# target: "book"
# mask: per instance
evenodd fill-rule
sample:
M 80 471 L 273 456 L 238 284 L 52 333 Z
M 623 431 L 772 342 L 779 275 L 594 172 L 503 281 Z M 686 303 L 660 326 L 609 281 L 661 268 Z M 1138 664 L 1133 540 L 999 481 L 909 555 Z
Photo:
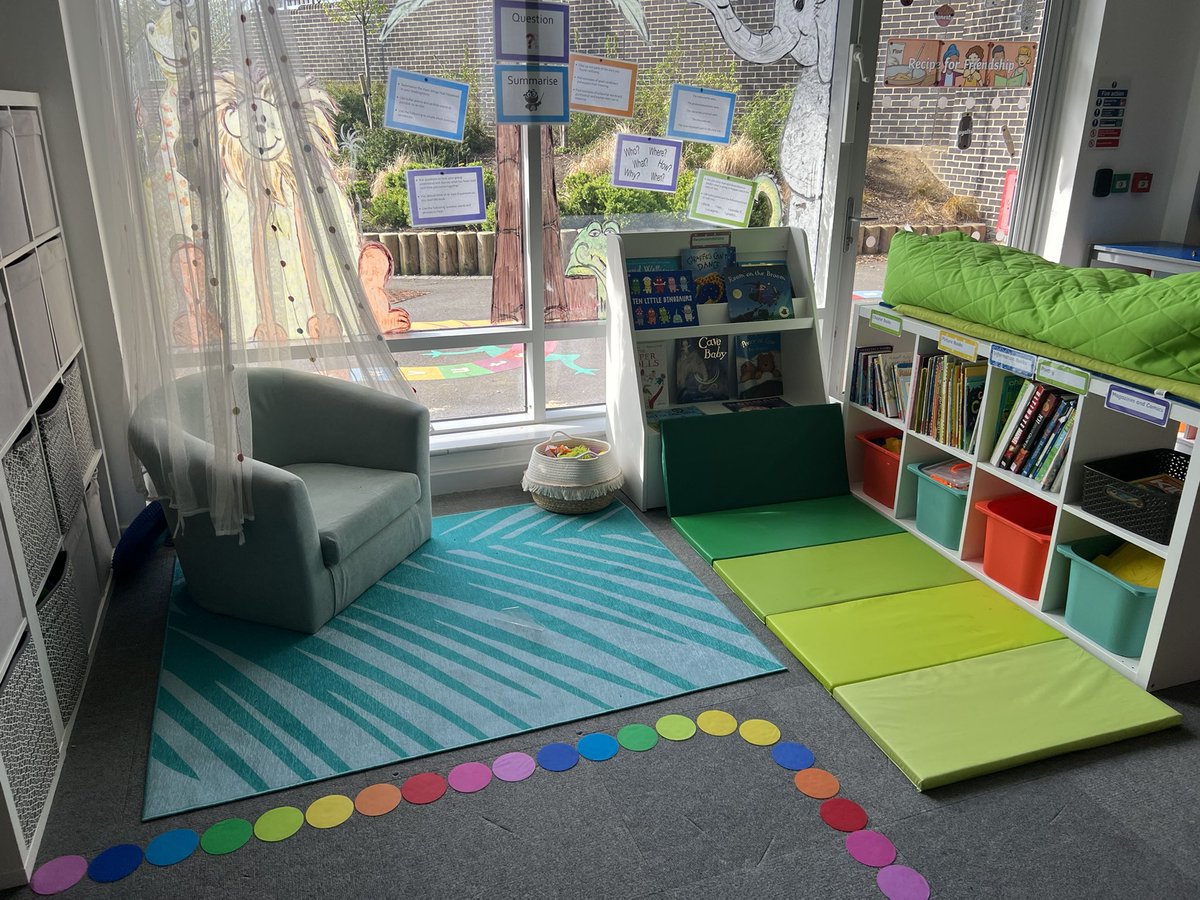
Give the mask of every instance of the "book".
M 976 442 L 976 431 L 985 388 L 987 373 L 987 366 L 981 363 L 967 365 L 964 369 L 964 390 L 965 394 L 964 409 L 964 422 L 963 429 L 967 436 L 967 444 L 969 448 L 973 448 Z
M 738 398 L 745 399 L 776 397 L 783 393 L 781 335 L 776 332 L 736 336 L 734 340 Z
M 897 418 L 901 416 L 901 407 L 899 397 L 900 389 L 896 379 L 896 366 L 911 366 L 912 353 L 899 352 L 883 354 L 874 359 L 879 383 L 876 390 L 877 399 L 881 401 L 875 408 L 889 417 Z
M 993 436 L 994 444 L 999 443 L 1001 432 L 1005 427 L 1012 410 L 1024 386 L 1027 382 L 1018 375 L 1006 375 L 1002 382 L 998 408 L 998 413 L 995 423 L 995 432 Z
M 666 341 L 640 342 L 636 345 L 638 361 L 639 378 L 644 410 L 651 410 L 658 406 L 665 406 L 667 402 L 667 356 L 668 346 Z
M 1028 477 L 1032 477 L 1042 462 L 1052 443 L 1065 424 L 1067 419 L 1077 400 L 1072 397 L 1062 397 L 1054 411 L 1053 418 L 1046 426 L 1030 451 L 1018 474 Z
M 855 349 L 853 366 L 851 372 L 850 398 L 852 402 L 865 406 L 869 405 L 867 401 L 868 376 L 867 361 L 870 354 L 892 352 L 893 346 L 889 344 L 860 347 Z
M 913 408 L 908 417 L 910 427 L 915 431 L 927 435 L 948 446 L 967 451 L 974 441 L 974 434 L 986 379 L 986 366 L 939 353 L 915 358 L 918 367 L 912 401 Z M 894 379 L 895 385 L 885 384 L 885 389 L 901 390 L 900 382 Z M 894 358 L 888 361 L 897 366 Z M 897 396 L 898 413 L 900 404 Z
M 724 276 L 726 270 L 736 265 L 736 248 L 731 245 L 714 247 L 683 249 L 680 254 L 680 267 L 691 272 L 693 280 L 696 303 L 718 303 L 727 301 Z
M 1013 435 L 1016 431 L 1027 408 L 1028 402 L 1034 391 L 1034 382 L 1021 379 L 1018 382 L 1020 386 L 1003 424 L 999 424 L 996 440 L 990 462 L 994 466 L 999 467 L 999 463 L 1006 451 Z
M 1009 469 L 1013 472 L 1019 474 L 1024 466 L 1033 448 L 1037 443 L 1047 427 L 1053 423 L 1055 413 L 1061 398 L 1056 392 L 1047 388 L 1036 410 L 1034 418 L 1027 432 L 1021 442 L 1009 465 Z
M 663 420 L 703 415 L 702 411 L 694 406 L 682 406 L 678 407 L 668 407 L 645 411 L 647 425 L 654 430 L 659 430 L 659 423 Z
M 676 343 L 674 382 L 676 389 L 676 402 L 683 404 L 731 399 L 735 392 L 732 365 L 731 343 L 728 337 L 679 338 Z
M 1060 433 L 1057 445 L 1044 476 L 1040 480 L 1043 491 L 1057 492 L 1060 488 L 1063 475 L 1065 471 L 1064 464 L 1068 452 L 1071 433 L 1075 419 L 1076 410 L 1072 410 L 1065 427 Z
M 1185 483 L 1178 478 L 1167 473 L 1166 472 L 1131 480 L 1130 484 L 1137 484 L 1156 489 L 1166 494 L 1175 495 L 1181 494 Z
M 1046 386 L 1039 383 L 1032 383 L 1033 389 L 1022 410 L 1018 423 L 997 463 L 997 467 L 1003 469 L 1009 469 L 1013 460 L 1027 435 L 1032 427 L 1047 390 Z
M 726 402 L 722 405 L 735 412 L 788 407 L 792 405 L 780 397 L 764 397 L 760 398 Z
M 775 264 L 737 267 L 725 269 L 724 278 L 731 322 L 747 322 L 786 319 L 793 315 L 791 280 L 786 265 Z
M 647 258 L 631 258 L 626 261 L 626 271 L 631 274 L 636 273 L 671 272 L 689 268 L 681 263 L 679 257 L 649 257 Z
M 661 272 L 637 271 L 630 270 L 628 274 L 628 282 L 632 307 L 633 329 L 640 330 L 693 325 L 697 321 L 690 273 L 681 270 Z

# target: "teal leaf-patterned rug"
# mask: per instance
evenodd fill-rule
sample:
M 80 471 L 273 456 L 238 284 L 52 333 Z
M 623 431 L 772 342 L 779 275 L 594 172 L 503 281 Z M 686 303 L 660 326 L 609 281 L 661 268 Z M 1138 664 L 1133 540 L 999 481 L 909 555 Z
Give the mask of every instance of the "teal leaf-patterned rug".
M 600 714 L 782 670 L 777 660 L 628 509 L 616 503 L 605 511 L 578 517 L 553 515 L 531 504 L 435 518 L 432 539 L 315 635 L 304 635 L 207 613 L 192 603 L 178 569 L 171 598 L 146 779 L 144 818 L 148 819 L 225 802 Z

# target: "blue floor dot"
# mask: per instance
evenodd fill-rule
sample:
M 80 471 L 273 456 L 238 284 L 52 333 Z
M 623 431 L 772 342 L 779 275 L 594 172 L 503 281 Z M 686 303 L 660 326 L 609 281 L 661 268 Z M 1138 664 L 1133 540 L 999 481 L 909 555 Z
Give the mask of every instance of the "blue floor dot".
M 557 742 L 546 745 L 537 752 L 537 764 L 546 770 L 556 772 L 568 770 L 575 766 L 579 758 L 579 754 L 574 747 L 564 743 Z
M 591 733 L 581 738 L 577 743 L 578 754 L 591 761 L 604 761 L 612 758 L 619 752 L 619 743 L 613 736 L 603 733 Z
M 813 765 L 815 757 L 812 751 L 804 745 L 796 742 L 779 742 L 774 745 L 771 750 L 772 757 L 777 764 L 788 770 L 797 771 L 809 768 Z
M 139 867 L 143 859 L 142 848 L 133 844 L 121 844 L 106 849 L 93 859 L 88 868 L 88 875 L 93 881 L 104 883 L 117 881 L 126 877 Z
M 159 835 L 150 842 L 145 851 L 145 858 L 148 863 L 162 867 L 173 865 L 187 859 L 199 846 L 199 834 L 191 829 L 175 829 Z

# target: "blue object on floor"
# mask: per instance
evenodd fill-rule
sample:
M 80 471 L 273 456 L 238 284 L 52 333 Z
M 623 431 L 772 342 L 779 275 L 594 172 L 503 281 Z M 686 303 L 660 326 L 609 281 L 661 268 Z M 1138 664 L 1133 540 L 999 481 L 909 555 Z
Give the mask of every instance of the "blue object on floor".
M 163 867 L 176 864 L 191 856 L 198 847 L 200 838 L 198 833 L 191 829 L 181 828 L 172 830 L 156 836 L 146 848 L 145 857 L 147 862 L 156 866 Z
M 539 750 L 537 756 L 538 765 L 545 770 L 555 772 L 567 771 L 575 766 L 579 759 L 580 755 L 576 749 L 568 744 L 557 742 L 546 745 Z
M 582 737 L 577 744 L 578 753 L 584 758 L 590 761 L 605 761 L 614 757 L 619 752 L 619 744 L 615 737 L 604 733 L 592 733 Z
M 177 575 L 168 618 L 146 780 L 144 817 L 154 818 L 577 720 L 782 670 L 770 651 L 622 504 L 583 516 L 560 516 L 529 504 L 436 518 L 433 538 L 313 636 L 206 613 L 191 600 L 182 577 Z
M 143 858 L 142 848 L 133 844 L 121 844 L 106 849 L 93 859 L 88 868 L 88 874 L 92 881 L 103 883 L 112 882 L 125 878 L 140 866 Z
M 793 771 L 797 771 L 809 768 L 814 764 L 815 757 L 812 751 L 804 745 L 796 742 L 784 741 L 772 746 L 771 753 L 775 762 L 783 768 Z
M 123 578 L 132 573 L 168 538 L 169 530 L 161 504 L 157 501 L 151 501 L 135 518 L 125 530 L 113 551 L 112 564 L 112 572 L 115 579 Z

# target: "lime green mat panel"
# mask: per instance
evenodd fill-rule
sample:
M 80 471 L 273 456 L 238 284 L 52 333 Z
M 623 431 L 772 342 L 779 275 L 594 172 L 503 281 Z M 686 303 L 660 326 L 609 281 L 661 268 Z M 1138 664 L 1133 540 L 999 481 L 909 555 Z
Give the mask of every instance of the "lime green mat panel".
M 907 532 L 751 556 L 718 560 L 713 566 L 726 583 L 761 620 L 776 614 L 852 600 L 970 581 L 971 575 Z
M 1181 715 L 1068 640 L 1060 640 L 836 688 L 833 696 L 920 791 L 1068 752 L 1098 746 L 1179 724 Z
M 769 616 L 767 625 L 827 689 L 1043 642 L 1064 639 L 1060 633 L 980 582 L 974 581 L 896 594 L 885 595 Z
M 839 496 L 717 511 L 672 518 L 673 524 L 710 565 L 716 560 L 760 554 L 897 533 L 903 530 L 849 494 Z
M 672 517 L 849 494 L 844 433 L 840 404 L 814 404 L 756 411 L 751 414 L 698 416 L 664 420 L 661 424 L 663 477 L 668 514 Z

